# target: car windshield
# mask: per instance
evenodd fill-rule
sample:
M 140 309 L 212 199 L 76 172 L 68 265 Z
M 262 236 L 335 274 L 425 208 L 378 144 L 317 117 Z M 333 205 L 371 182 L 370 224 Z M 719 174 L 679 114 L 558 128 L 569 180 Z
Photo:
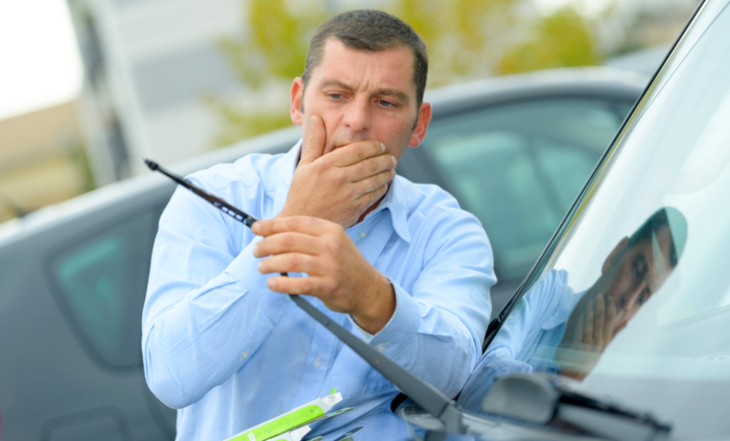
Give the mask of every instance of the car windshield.
M 672 437 L 697 438 L 730 434 L 730 425 L 724 411 L 730 406 L 730 274 L 726 266 L 730 243 L 730 165 L 730 0 L 711 0 L 703 5 L 599 166 L 526 283 L 512 309 L 461 394 L 458 402 L 469 411 L 480 412 L 482 400 L 494 379 L 511 372 L 546 372 L 561 375 L 583 393 L 608 398 L 635 409 L 649 412 L 672 425 Z

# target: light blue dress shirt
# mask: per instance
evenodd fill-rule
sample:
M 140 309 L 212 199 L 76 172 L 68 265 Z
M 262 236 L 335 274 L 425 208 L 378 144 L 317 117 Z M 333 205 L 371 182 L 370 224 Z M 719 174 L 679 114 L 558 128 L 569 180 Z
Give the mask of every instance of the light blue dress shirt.
M 221 440 L 319 397 L 336 387 L 345 399 L 334 409 L 355 406 L 353 411 L 313 424 L 310 436 L 321 435 L 333 440 L 353 427 L 365 427 L 355 437 L 362 440 L 394 440 L 407 438 L 407 426 L 391 413 L 389 403 L 398 392 L 392 384 L 284 295 L 268 291 L 251 250 L 259 240 L 249 229 L 186 190 L 179 187 L 163 213 L 153 251 L 147 296 L 144 308 L 142 344 L 145 374 L 149 387 L 161 401 L 178 410 L 177 440 Z M 332 319 L 423 379 L 452 397 L 460 390 L 477 361 L 491 310 L 488 288 L 495 283 L 491 246 L 477 218 L 459 208 L 454 198 L 436 186 L 415 184 L 396 176 L 384 200 L 364 220 L 346 231 L 368 262 L 389 278 L 396 294 L 395 314 L 380 332 L 372 336 L 360 329 L 348 315 L 331 312 L 317 298 L 303 297 Z M 191 175 L 190 180 L 259 219 L 274 218 L 284 206 L 302 141 L 284 155 L 249 155 L 232 164 L 222 164 Z

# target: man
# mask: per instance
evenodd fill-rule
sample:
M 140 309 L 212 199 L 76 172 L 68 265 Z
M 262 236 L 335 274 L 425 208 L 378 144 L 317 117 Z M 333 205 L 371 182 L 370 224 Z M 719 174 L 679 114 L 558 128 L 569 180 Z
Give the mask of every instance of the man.
M 469 410 L 480 411 L 482 401 L 495 379 L 513 372 L 547 371 L 582 380 L 589 374 L 608 345 L 638 311 L 663 284 L 679 262 L 687 238 L 687 223 L 682 213 L 670 206 L 656 210 L 631 236 L 620 240 L 603 262 L 600 276 L 592 286 L 582 293 L 575 293 L 568 284 L 568 273 L 564 270 L 552 270 L 537 281 L 512 312 L 480 361 L 475 371 L 459 397 L 460 404 Z
M 313 425 L 310 436 L 323 435 L 332 439 L 355 426 L 363 426 L 360 439 L 406 439 L 406 426 L 389 411 L 389 403 L 397 393 L 393 385 L 280 293 L 299 293 L 331 318 L 451 397 L 459 391 L 477 360 L 490 313 L 489 288 L 495 281 L 490 244 L 477 219 L 460 209 L 453 197 L 433 186 L 415 184 L 395 175 L 395 165 L 408 146 L 415 147 L 423 140 L 431 117 L 431 105 L 422 101 L 427 69 L 426 46 L 412 29 L 394 17 L 378 11 L 350 11 L 324 22 L 313 35 L 303 75 L 291 85 L 291 119 L 303 127 L 303 140 L 284 155 L 249 155 L 231 165 L 219 165 L 194 175 L 189 179 L 260 219 L 251 231 L 184 190 L 177 190 L 162 216 L 154 250 L 143 318 L 143 352 L 146 378 L 151 389 L 164 403 L 178 409 L 177 440 L 223 439 L 326 394 L 335 386 L 344 398 L 341 407 L 355 406 L 355 410 Z

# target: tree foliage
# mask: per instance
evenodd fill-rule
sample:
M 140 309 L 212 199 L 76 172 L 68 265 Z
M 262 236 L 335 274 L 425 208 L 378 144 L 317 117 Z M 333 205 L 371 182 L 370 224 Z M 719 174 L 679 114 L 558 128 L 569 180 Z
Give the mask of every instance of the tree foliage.
M 594 64 L 598 59 L 587 21 L 572 8 L 564 8 L 547 17 L 539 17 L 531 7 L 531 0 L 392 0 L 382 4 L 384 9 L 411 25 L 425 41 L 429 49 L 429 73 L 428 88 L 470 79 L 505 73 L 512 73 L 549 67 Z M 224 145 L 290 124 L 287 92 L 293 78 L 302 74 L 309 40 L 321 21 L 342 11 L 328 2 L 312 0 L 246 0 L 243 17 L 246 31 L 243 35 L 222 37 L 218 45 L 255 104 L 249 107 L 221 97 L 208 97 L 207 102 L 221 120 L 222 127 L 215 144 Z M 278 90 L 277 99 L 271 99 L 273 90 Z M 357 7 L 351 0 L 347 6 Z
M 496 67 L 496 74 L 509 74 L 548 68 L 571 67 L 598 64 L 600 59 L 595 39 L 590 30 L 587 23 L 573 8 L 565 7 L 540 21 L 535 28 L 533 39 L 508 49 Z

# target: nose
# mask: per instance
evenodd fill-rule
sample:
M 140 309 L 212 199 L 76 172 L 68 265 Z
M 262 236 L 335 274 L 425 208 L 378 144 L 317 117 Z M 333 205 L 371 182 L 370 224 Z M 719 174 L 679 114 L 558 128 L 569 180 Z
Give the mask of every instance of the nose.
M 343 122 L 345 127 L 356 133 L 369 131 L 371 127 L 371 118 L 369 101 L 366 99 L 356 99 L 351 101 L 345 110 L 343 117 Z

